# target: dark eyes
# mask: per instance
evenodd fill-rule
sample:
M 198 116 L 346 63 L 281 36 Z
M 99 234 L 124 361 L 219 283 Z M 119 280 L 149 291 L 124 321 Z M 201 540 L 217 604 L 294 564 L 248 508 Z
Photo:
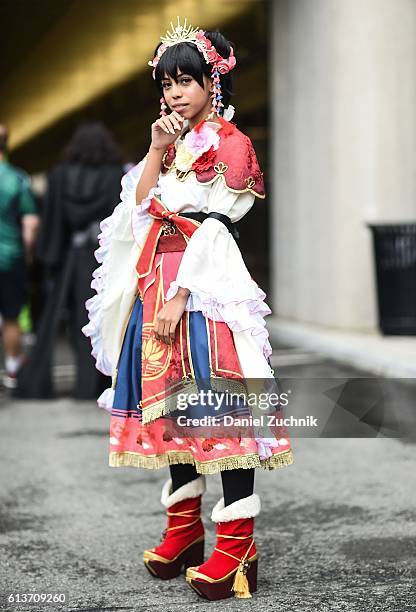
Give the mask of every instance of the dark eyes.
M 190 77 L 183 77 L 178 80 L 179 84 L 183 85 L 187 85 L 191 83 L 192 82 L 192 78 Z M 162 88 L 164 89 L 168 89 L 170 86 L 170 82 L 166 82 L 168 81 L 162 83 Z

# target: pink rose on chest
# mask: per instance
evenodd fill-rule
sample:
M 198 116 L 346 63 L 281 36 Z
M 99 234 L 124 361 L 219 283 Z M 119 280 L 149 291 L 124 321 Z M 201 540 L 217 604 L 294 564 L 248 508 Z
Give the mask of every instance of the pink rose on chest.
M 216 132 L 205 124 L 197 132 L 194 130 L 190 131 L 184 138 L 184 143 L 188 152 L 192 155 L 199 157 L 213 147 L 213 150 L 218 149 L 220 138 Z

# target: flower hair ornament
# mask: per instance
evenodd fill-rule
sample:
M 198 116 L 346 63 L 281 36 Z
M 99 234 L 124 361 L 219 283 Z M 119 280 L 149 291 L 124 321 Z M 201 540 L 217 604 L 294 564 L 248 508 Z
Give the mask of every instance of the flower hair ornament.
M 219 116 L 224 105 L 222 101 L 223 96 L 221 91 L 220 76 L 227 73 L 235 67 L 236 60 L 232 46 L 229 58 L 222 57 L 217 51 L 212 43 L 205 35 L 204 31 L 187 24 L 186 17 L 183 25 L 181 25 L 179 17 L 177 17 L 178 22 L 175 28 L 171 22 L 171 30 L 167 32 L 165 36 L 161 36 L 162 43 L 157 51 L 157 55 L 147 64 L 153 67 L 153 71 L 152 75 L 155 80 L 155 69 L 161 57 L 168 47 L 185 42 L 192 42 L 203 56 L 207 64 L 212 64 L 211 75 L 213 82 L 212 103 L 211 112 Z M 234 109 L 231 105 L 223 115 L 228 121 L 233 116 Z M 166 103 L 163 96 L 160 100 L 162 116 L 166 115 Z

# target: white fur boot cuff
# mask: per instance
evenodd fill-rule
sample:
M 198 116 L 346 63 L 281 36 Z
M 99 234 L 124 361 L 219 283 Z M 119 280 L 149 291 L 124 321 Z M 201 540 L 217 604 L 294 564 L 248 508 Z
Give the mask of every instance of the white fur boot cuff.
M 171 478 L 165 482 L 162 489 L 161 500 L 162 505 L 167 508 L 178 502 L 186 499 L 198 497 L 204 493 L 206 489 L 206 482 L 204 474 L 199 476 L 199 477 L 177 489 L 175 492 L 171 493 L 172 482 Z
M 256 517 L 259 513 L 261 508 L 260 497 L 256 494 L 251 494 L 253 495 L 240 499 L 225 507 L 224 506 L 224 498 L 222 497 L 213 508 L 211 518 L 215 523 L 223 522 L 227 522 L 238 519 Z

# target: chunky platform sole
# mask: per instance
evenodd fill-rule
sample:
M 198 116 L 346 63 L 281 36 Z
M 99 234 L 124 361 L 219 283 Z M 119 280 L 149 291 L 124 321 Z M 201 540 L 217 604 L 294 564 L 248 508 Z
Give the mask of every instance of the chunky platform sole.
M 202 564 L 204 560 L 204 535 L 192 543 L 171 560 L 164 558 L 150 550 L 146 550 L 143 555 L 144 564 L 148 570 L 153 576 L 164 580 L 168 580 L 179 576 L 183 567 L 186 569 L 191 566 L 195 565 Z
M 222 578 L 217 580 L 211 579 L 207 576 L 207 581 L 203 580 L 195 575 L 198 571 L 196 567 L 190 567 L 186 573 L 186 581 L 201 597 L 213 601 L 227 598 L 235 595 L 232 587 L 237 568 Z M 257 556 L 249 560 L 249 567 L 246 576 L 248 581 L 250 593 L 257 591 L 257 567 L 258 563 Z

